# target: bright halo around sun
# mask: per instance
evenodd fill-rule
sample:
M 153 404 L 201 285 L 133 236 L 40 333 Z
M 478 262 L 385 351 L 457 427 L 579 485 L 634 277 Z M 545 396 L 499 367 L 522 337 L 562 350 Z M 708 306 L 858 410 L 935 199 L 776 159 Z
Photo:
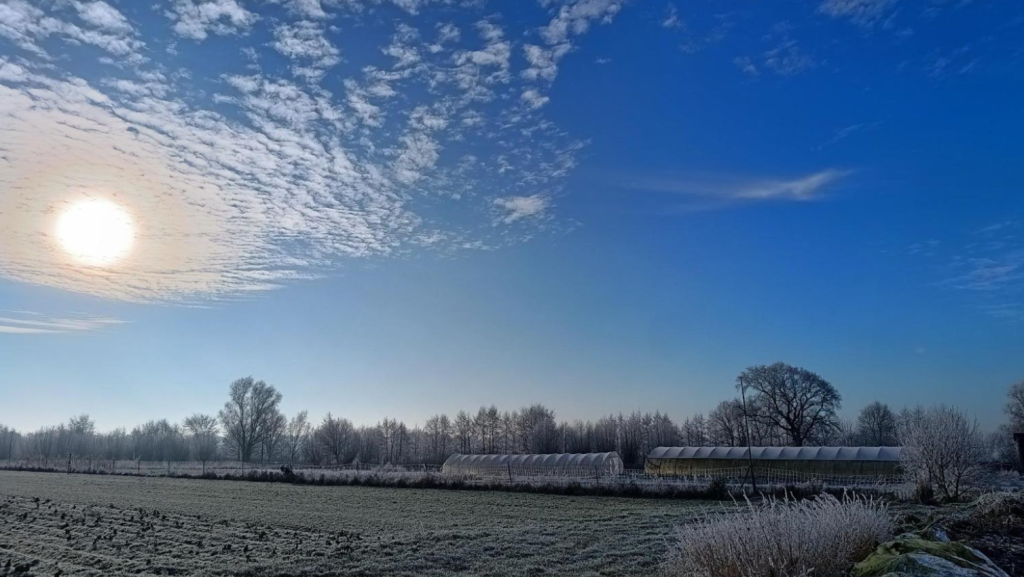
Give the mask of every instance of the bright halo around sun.
M 56 229 L 56 237 L 60 245 L 68 255 L 78 263 L 89 266 L 106 267 L 116 264 L 130 253 L 135 237 L 135 227 L 130 213 L 120 205 L 105 199 L 90 199 L 75 202 L 68 207 L 59 218 Z

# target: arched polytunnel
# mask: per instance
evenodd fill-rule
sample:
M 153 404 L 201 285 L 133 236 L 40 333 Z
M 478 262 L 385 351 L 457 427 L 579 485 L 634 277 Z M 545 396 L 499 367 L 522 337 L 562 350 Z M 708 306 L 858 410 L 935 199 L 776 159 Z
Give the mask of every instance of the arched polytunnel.
M 519 476 L 538 476 L 543 475 L 572 476 L 615 475 L 623 472 L 623 462 L 615 451 L 604 453 L 558 454 L 472 455 L 454 454 L 446 460 L 442 468 L 442 473 L 453 475 L 498 476 L 506 475 Z
M 745 447 L 659 447 L 652 450 L 646 460 L 645 469 L 648 474 L 669 475 L 692 475 L 712 471 L 749 468 L 751 461 L 757 470 L 781 470 L 815 474 L 850 475 L 894 475 L 898 473 L 902 449 L 898 447 L 753 447 L 749 449 Z

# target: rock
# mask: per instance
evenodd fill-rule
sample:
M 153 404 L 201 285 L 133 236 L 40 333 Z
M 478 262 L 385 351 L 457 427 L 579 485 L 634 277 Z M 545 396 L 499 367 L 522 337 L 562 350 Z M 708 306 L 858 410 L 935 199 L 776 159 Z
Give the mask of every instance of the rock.
M 851 573 L 851 577 L 927 577 L 931 576 L 952 577 L 1009 577 L 1006 573 L 995 565 L 989 558 L 979 551 L 961 543 L 944 540 L 945 532 L 927 531 L 915 533 L 906 533 L 891 541 L 882 544 L 864 560 L 856 565 Z

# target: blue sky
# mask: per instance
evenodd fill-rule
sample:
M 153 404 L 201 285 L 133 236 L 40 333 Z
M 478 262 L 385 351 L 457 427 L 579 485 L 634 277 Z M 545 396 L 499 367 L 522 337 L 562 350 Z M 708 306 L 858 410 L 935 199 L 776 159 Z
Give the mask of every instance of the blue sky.
M 279 386 L 287 413 L 308 408 L 315 419 L 329 411 L 369 424 L 387 415 L 418 423 L 435 412 L 545 402 L 563 418 L 593 418 L 615 410 L 666 410 L 679 420 L 732 395 L 734 378 L 745 366 L 782 360 L 817 371 L 840 388 L 847 417 L 875 398 L 895 405 L 947 402 L 974 411 L 986 426 L 999 422 L 1004 390 L 1024 376 L 1024 174 L 1021 163 L 1024 7 L 1008 2 L 829 0 L 822 2 L 683 2 L 600 0 L 465 2 L 418 0 L 178 0 L 162 3 L 0 0 L 0 310 L 0 421 L 27 430 L 85 410 L 104 428 L 219 409 L 231 379 L 250 374 Z M 55 238 L 63 214 L 95 199 L 113 202 L 131 215 L 134 244 L 111 265 L 85 264 Z

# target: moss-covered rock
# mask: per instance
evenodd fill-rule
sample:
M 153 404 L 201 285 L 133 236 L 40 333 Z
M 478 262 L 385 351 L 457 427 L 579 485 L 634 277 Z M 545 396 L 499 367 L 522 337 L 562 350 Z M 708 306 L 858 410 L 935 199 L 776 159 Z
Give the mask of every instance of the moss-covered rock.
M 1009 577 L 1006 573 L 993 564 L 983 553 L 961 543 L 941 540 L 942 533 L 929 532 L 906 533 L 891 541 L 882 544 L 867 558 L 854 567 L 850 577 L 926 577 L 930 576 L 953 577 Z

